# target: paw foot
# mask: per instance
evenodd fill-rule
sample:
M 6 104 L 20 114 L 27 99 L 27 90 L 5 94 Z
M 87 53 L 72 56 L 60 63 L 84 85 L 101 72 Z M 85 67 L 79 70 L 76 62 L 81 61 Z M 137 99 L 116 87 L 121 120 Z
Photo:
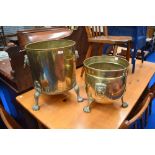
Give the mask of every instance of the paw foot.
M 84 99 L 83 98 L 79 96 L 78 98 L 77 96 L 77 101 L 79 102 L 83 102 Z
M 35 111 L 38 111 L 40 109 L 39 105 L 35 105 L 31 108 Z
M 128 107 L 128 103 L 127 102 L 123 102 L 122 105 L 123 108 L 127 108 Z
M 84 112 L 89 113 L 90 111 L 90 107 L 89 106 L 85 106 L 83 109 Z

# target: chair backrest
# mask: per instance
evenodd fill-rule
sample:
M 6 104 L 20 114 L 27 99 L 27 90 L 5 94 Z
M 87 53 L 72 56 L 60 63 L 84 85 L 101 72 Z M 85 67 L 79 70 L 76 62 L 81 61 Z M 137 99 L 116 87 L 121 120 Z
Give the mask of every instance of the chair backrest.
M 85 26 L 88 38 L 100 36 L 105 35 L 103 36 L 108 36 L 108 33 L 107 26 L 86 26 L 86 28 Z
M 148 93 L 141 103 L 140 102 L 140 107 L 138 109 L 134 114 L 129 120 L 125 120 L 121 126 L 120 128 L 129 128 L 130 126 L 131 125 L 135 123 L 138 119 L 140 119 L 148 107 L 148 106 L 151 101 L 153 97 L 153 93 Z
M 0 117 L 3 122 L 8 129 L 21 129 L 22 127 L 13 119 L 14 118 L 10 116 L 4 109 L 0 104 Z

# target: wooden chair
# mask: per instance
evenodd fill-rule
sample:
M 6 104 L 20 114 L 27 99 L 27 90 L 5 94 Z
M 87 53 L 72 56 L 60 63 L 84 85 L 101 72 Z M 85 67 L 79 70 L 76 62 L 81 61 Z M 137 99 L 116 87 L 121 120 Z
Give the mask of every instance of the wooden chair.
M 14 118 L 10 116 L 4 109 L 0 104 L 0 118 L 8 129 L 21 129 L 22 127 L 13 119 Z
M 115 55 L 117 52 L 117 47 L 118 45 L 127 44 L 126 60 L 127 58 L 128 62 L 130 57 L 130 52 L 132 37 L 128 36 L 108 36 L 108 30 L 106 26 L 102 27 L 104 26 L 95 26 L 89 27 L 87 26 L 85 27 L 86 29 L 88 40 L 88 42 L 89 46 L 87 51 L 86 56 L 85 58 L 89 58 L 92 54 L 93 46 L 96 44 L 98 44 L 99 48 L 98 51 L 98 55 L 102 55 L 103 51 L 103 48 L 104 44 L 110 44 L 114 46 L 112 46 L 113 48 L 113 54 Z M 84 70 L 84 66 L 81 72 L 81 77 L 83 76 Z
M 140 123 L 140 127 L 143 128 L 144 128 L 144 124 L 143 115 L 145 113 L 145 122 L 146 120 L 147 119 L 149 118 L 146 118 L 148 115 L 147 116 L 148 112 L 148 108 L 151 101 L 154 95 L 152 92 L 149 92 L 145 97 L 141 103 L 140 103 L 138 107 L 134 108 L 133 110 L 128 117 L 123 123 L 120 128 L 123 129 L 121 128 L 125 129 L 128 128 L 132 125 L 135 127 L 133 128 L 137 128 L 138 126 L 138 122 L 137 122 L 139 119 Z
M 155 83 L 149 88 L 148 86 L 146 89 L 143 96 L 145 96 L 149 93 L 153 93 L 153 96 L 151 100 L 147 111 L 145 115 L 145 123 L 147 126 L 148 119 L 148 115 L 151 115 L 152 113 L 152 102 L 155 97 Z
M 150 103 L 149 108 L 149 113 L 151 116 L 152 112 L 152 101 L 154 97 L 155 99 L 155 92 L 154 94 L 155 91 L 155 83 L 149 88 L 148 88 L 147 92 L 148 90 L 151 94 L 151 92 L 154 93 L 153 97 Z
M 97 43 L 91 39 L 93 39 L 97 37 L 104 36 L 108 36 L 108 30 L 106 26 L 95 26 L 89 27 L 91 26 L 87 26 L 85 27 L 88 39 L 89 46 L 86 54 L 86 58 L 87 58 L 91 56 L 94 43 Z M 103 44 L 100 44 L 102 42 L 99 42 L 99 46 L 98 54 L 101 55 L 102 55 Z

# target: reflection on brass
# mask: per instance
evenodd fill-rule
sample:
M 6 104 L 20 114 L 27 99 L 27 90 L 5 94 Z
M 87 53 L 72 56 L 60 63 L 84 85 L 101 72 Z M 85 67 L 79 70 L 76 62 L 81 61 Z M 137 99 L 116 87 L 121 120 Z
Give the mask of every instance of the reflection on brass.
M 41 92 L 49 95 L 53 95 L 62 93 L 71 89 L 77 85 L 76 82 L 76 77 L 75 73 L 76 67 L 76 62 L 77 52 L 75 49 L 75 42 L 71 40 L 50 40 L 52 41 L 47 41 L 32 43 L 25 46 L 32 74 L 33 80 L 38 82 L 40 84 L 41 88 Z M 76 90 L 77 98 L 78 101 L 79 99 L 79 92 L 78 94 Z
M 87 59 L 84 61 L 85 73 L 86 92 L 87 94 L 89 103 L 88 104 L 84 109 L 85 112 L 90 112 L 90 109 L 89 104 L 93 102 L 92 97 L 96 102 L 104 104 L 112 103 L 112 100 L 114 100 L 122 98 L 122 102 L 123 100 L 123 95 L 125 91 L 126 87 L 126 83 L 127 75 L 128 70 L 129 62 L 122 58 L 114 56 L 109 56 L 103 55 L 105 56 L 97 56 L 91 57 Z M 125 101 L 124 103 L 121 103 L 124 105 Z

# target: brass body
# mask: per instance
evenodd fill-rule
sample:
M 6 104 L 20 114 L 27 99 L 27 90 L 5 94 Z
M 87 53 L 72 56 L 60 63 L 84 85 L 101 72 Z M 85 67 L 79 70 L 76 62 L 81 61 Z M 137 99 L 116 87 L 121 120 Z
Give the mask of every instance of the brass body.
M 58 94 L 71 89 L 75 86 L 76 82 L 75 71 L 76 67 L 75 60 L 76 62 L 75 53 L 75 42 L 70 40 L 62 40 L 56 41 L 58 40 L 52 40 L 54 41 L 49 41 L 39 42 L 27 45 L 26 48 L 27 53 L 29 60 L 30 67 L 32 72 L 32 76 L 34 81 L 38 81 L 40 83 L 42 90 L 43 93 L 51 95 Z
M 35 101 L 37 105 L 38 103 L 38 99 L 41 93 L 44 93 L 49 95 L 53 95 L 62 93 L 71 89 L 74 87 L 77 94 L 77 96 L 79 92 L 79 88 L 76 85 L 76 77 L 75 73 L 76 69 L 76 57 L 75 42 L 71 40 L 53 40 L 49 41 L 46 41 L 33 43 L 29 44 L 25 47 L 26 49 L 27 54 L 29 63 L 31 69 L 32 75 L 34 82 L 34 86 L 36 91 L 35 96 Z M 38 104 L 34 110 L 38 110 Z
M 109 56 L 103 55 L 105 56 L 97 56 L 91 57 L 89 58 L 84 61 L 85 75 L 86 90 L 89 104 L 93 102 L 94 101 L 99 102 L 97 103 L 107 104 L 112 102 L 112 100 L 120 99 L 123 95 L 125 91 L 126 87 L 126 83 L 127 75 L 128 70 L 129 62 L 122 58 L 114 56 Z

